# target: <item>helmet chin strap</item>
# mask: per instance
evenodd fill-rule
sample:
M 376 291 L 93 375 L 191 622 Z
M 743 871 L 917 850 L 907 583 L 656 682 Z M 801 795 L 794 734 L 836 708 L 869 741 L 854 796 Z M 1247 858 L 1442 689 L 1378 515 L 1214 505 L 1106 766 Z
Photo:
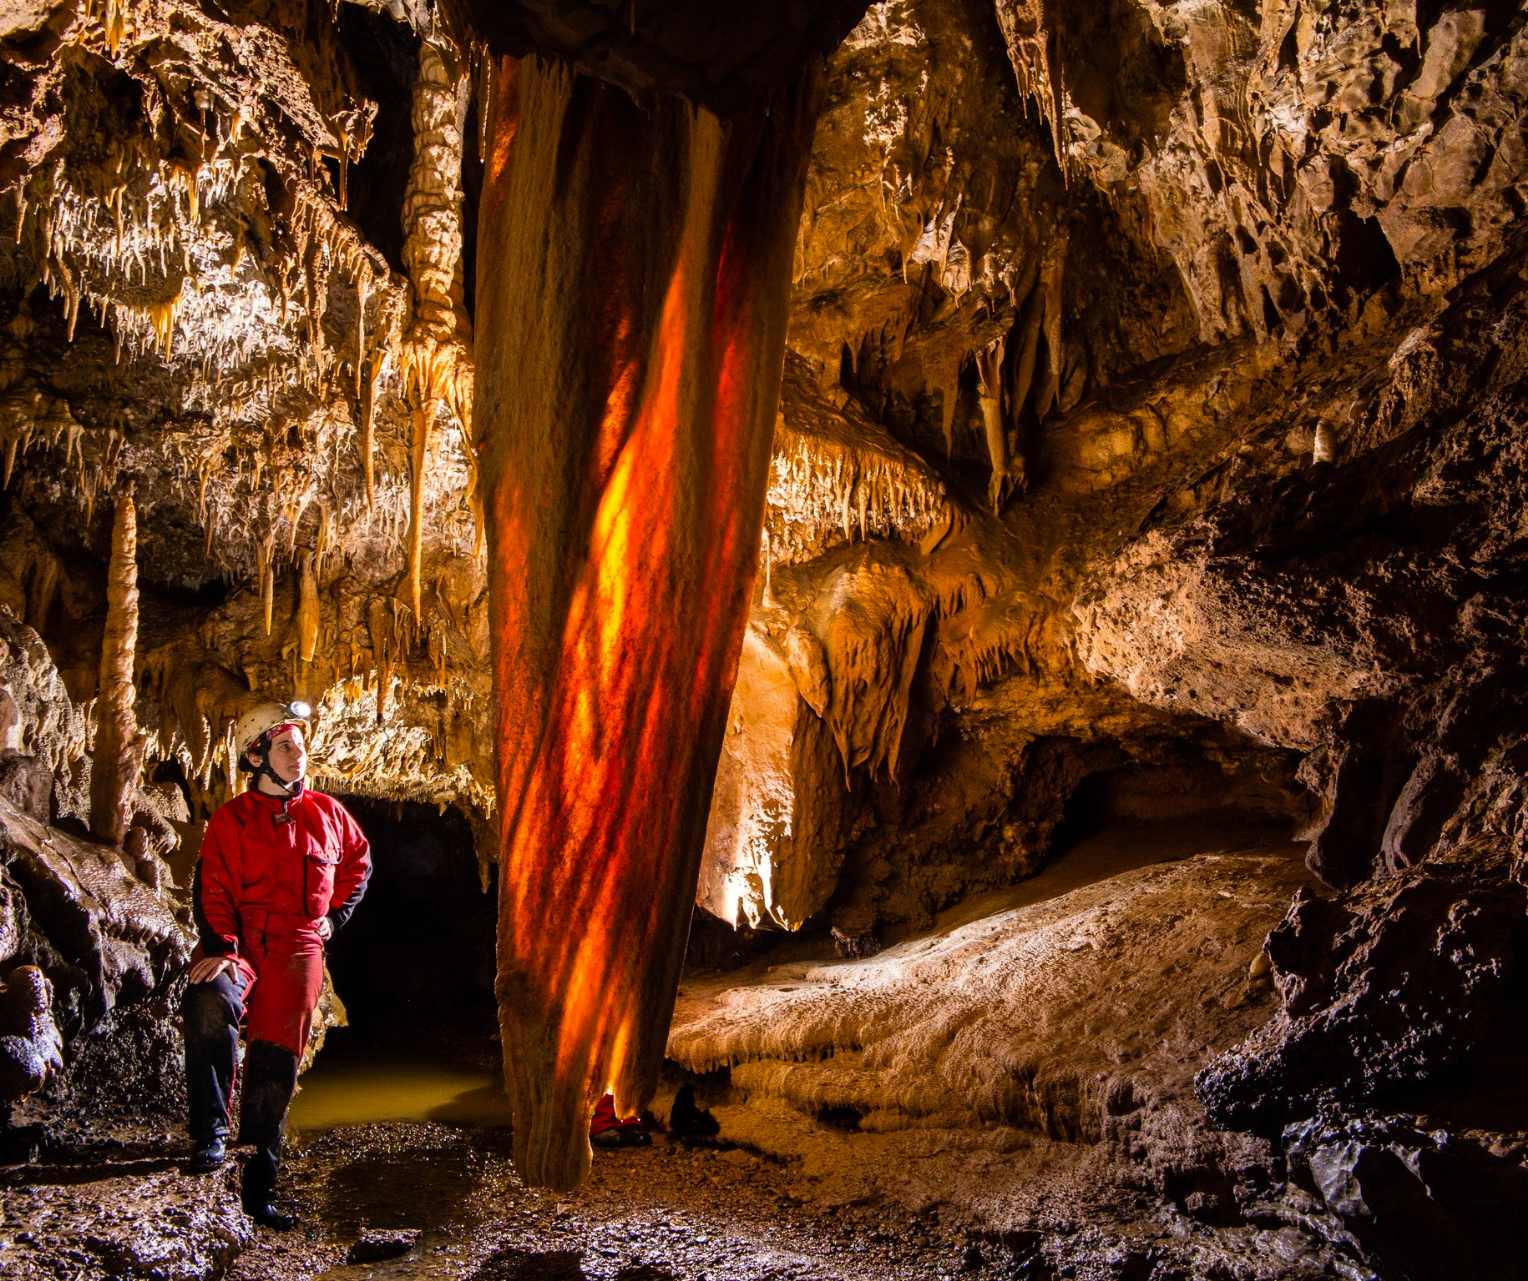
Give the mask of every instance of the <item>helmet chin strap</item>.
M 276 774 L 269 761 L 269 743 L 261 749 L 260 763 L 255 772 L 256 776 L 264 775 L 286 794 L 282 808 L 282 813 L 278 821 L 292 821 L 287 811 L 291 803 L 303 795 L 304 783 L 300 776 L 289 783 Z

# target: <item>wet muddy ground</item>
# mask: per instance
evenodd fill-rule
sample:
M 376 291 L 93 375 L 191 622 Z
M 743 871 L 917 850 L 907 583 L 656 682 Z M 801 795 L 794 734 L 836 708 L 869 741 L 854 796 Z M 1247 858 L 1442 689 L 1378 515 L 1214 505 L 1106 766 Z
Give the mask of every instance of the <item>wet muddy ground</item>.
M 424 1123 L 389 1123 L 337 1129 L 304 1142 L 288 1173 L 295 1206 L 314 1227 L 283 1237 L 261 1232 L 231 1270 L 242 1281 L 287 1281 L 318 1276 L 355 1279 L 470 1278 L 474 1281 L 604 1281 L 816 1279 L 907 1279 L 962 1275 L 976 1279 L 1024 1275 L 1010 1249 L 932 1211 L 914 1218 L 904 1210 L 868 1205 L 828 1208 L 797 1201 L 786 1189 L 792 1175 L 786 1167 L 737 1147 L 686 1146 L 659 1135 L 651 1148 L 596 1152 L 591 1180 L 574 1194 L 559 1196 L 524 1188 L 511 1169 L 506 1130 Z M 344 1265 L 356 1240 L 391 1235 L 417 1230 L 417 1243 L 403 1258 L 369 1265 Z
M 221 1274 L 236 1253 L 253 1238 L 252 1226 L 238 1208 L 237 1174 L 231 1167 L 200 1178 L 185 1174 L 186 1141 L 170 1132 L 143 1127 L 96 1130 L 67 1122 L 47 1129 L 28 1163 L 0 1167 L 0 1276 L 9 1281 L 69 1281 L 102 1278 L 144 1278 L 150 1281 L 196 1281 Z
M 560 1196 L 524 1188 L 511 1168 L 507 1129 L 411 1121 L 364 1124 L 295 1136 L 284 1176 L 284 1203 L 301 1214 L 300 1228 L 286 1235 L 254 1230 L 238 1210 L 234 1169 L 200 1177 L 184 1174 L 181 1140 L 169 1134 L 141 1130 L 121 1138 L 74 1136 L 77 1147 L 61 1141 L 30 1165 L 0 1170 L 0 1275 L 19 1281 L 121 1277 L 174 1281 L 226 1275 L 239 1281 L 466 1279 L 473 1281 L 829 1281 L 895 1281 L 960 1276 L 980 1281 L 1041 1275 L 1023 1240 L 985 1237 L 974 1226 L 930 1208 L 919 1214 L 877 1203 L 832 1206 L 799 1200 L 787 1189 L 794 1177 L 790 1167 L 738 1147 L 684 1145 L 659 1134 L 651 1147 L 595 1152 L 593 1175 L 576 1193 Z M 357 1262 L 389 1250 L 405 1249 L 397 1257 Z

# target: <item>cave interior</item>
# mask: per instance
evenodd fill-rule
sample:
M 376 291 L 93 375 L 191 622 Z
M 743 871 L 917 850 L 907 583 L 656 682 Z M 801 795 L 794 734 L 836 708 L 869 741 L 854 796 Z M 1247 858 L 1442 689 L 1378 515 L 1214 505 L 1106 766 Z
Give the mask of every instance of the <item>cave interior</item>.
M 0 15 L 0 1273 L 26 1281 L 65 1277 L 866 1278 L 1514 1281 L 1528 1260 L 1528 222 L 1528 10 L 1513 0 L 1392 5 L 1306 0 L 740 0 L 11 0 Z M 178 999 L 196 940 L 190 889 L 207 819 L 241 789 L 232 724 L 255 701 L 311 703 L 311 784 L 349 806 L 371 843 L 374 875 L 356 915 L 332 941 L 286 1168 L 305 1230 L 276 1242 L 241 1215 L 233 1175 L 187 1172 Z M 590 1146 L 588 1114 L 607 1091 L 652 1141 L 616 1152 Z

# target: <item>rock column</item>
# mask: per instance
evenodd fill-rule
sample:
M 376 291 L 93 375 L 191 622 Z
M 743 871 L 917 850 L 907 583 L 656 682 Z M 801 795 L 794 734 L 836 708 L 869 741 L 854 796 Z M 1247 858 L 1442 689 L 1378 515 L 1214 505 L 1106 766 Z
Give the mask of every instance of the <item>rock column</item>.
M 587 1122 L 594 1099 L 610 1088 L 623 1111 L 646 1103 L 656 1084 L 688 929 L 714 775 L 752 589 L 782 367 L 792 251 L 817 100 L 817 73 L 727 122 L 672 97 L 645 102 L 559 65 L 505 59 L 497 65 L 479 232 L 476 428 L 489 542 L 501 843 L 498 991 L 517 1166 L 527 1182 L 567 1189 L 588 1170 Z
M 468 431 L 472 399 L 471 327 L 464 310 L 462 281 L 461 172 L 467 99 L 466 82 L 456 47 L 426 40 L 422 45 L 412 113 L 415 153 L 404 201 L 404 260 L 413 288 L 414 312 L 400 355 L 406 393 L 411 410 L 411 495 L 408 546 L 407 596 L 416 621 L 421 619 L 423 536 L 426 483 L 437 419 L 442 405 Z
M 116 508 L 107 581 L 107 613 L 99 674 L 96 733 L 90 794 L 90 826 L 94 836 L 120 847 L 127 831 L 129 799 L 141 761 L 134 709 L 134 670 L 138 625 L 138 599 L 136 549 L 136 513 L 133 497 L 124 495 Z

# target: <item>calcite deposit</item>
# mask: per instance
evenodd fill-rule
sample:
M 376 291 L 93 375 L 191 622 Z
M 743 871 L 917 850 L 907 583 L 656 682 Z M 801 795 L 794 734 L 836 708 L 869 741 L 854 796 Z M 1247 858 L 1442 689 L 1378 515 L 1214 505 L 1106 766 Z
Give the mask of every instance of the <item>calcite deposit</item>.
M 62 1036 L 53 1017 L 53 987 L 42 970 L 34 965 L 23 965 L 12 970 L 8 980 L 0 992 L 0 1050 L 0 1108 L 6 1109 L 45 1086 L 51 1075 L 62 1070 Z
M 499 263 L 479 273 L 481 384 L 477 424 L 489 541 L 501 845 L 498 989 L 507 1078 L 515 1099 L 517 1158 L 531 1180 L 573 1186 L 588 1166 L 583 1118 L 606 1091 L 628 1110 L 651 1098 L 685 942 L 715 763 L 753 583 L 785 331 L 789 257 L 820 73 L 811 65 L 774 105 L 727 120 L 671 102 L 644 114 L 619 92 L 538 59 L 498 64 L 479 246 Z
M 175 1093 L 174 984 L 190 943 L 183 901 L 203 822 L 238 786 L 230 724 L 257 697 L 298 695 L 314 704 L 313 781 L 330 792 L 459 810 L 483 887 L 497 880 L 502 1051 L 524 1177 L 566 1187 L 585 1172 L 584 1109 L 607 1086 L 637 1109 L 668 1073 L 688 1072 L 731 1134 L 774 1152 L 825 1198 L 918 1200 L 933 1186 L 1015 1242 L 1035 1275 L 1514 1277 L 1527 1157 L 1521 1007 L 1528 836 L 1524 575 L 1528 37 L 1522 5 L 850 0 L 832 4 L 430 0 L 35 2 L 0 8 L 0 1095 L 31 1125 L 72 1106 L 108 1116 Z M 796 967 L 680 978 L 687 937 L 693 959 Z M 1079 872 L 1107 832 L 1130 844 L 1120 865 Z

